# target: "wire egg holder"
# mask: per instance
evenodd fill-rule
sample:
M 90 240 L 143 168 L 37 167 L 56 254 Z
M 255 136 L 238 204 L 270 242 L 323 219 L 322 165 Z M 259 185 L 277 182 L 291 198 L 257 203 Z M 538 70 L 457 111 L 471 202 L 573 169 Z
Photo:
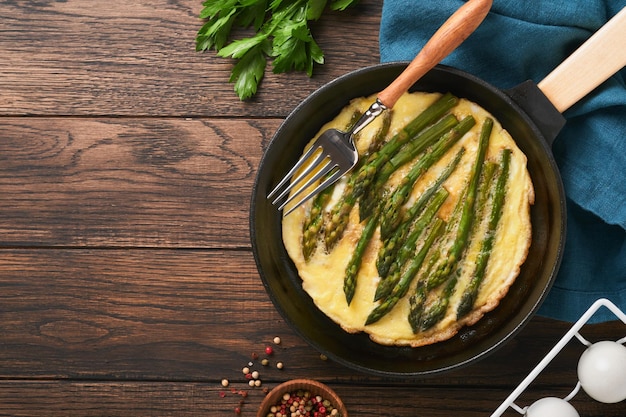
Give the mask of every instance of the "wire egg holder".
M 514 402 L 535 379 L 541 372 L 558 354 L 567 344 L 569 341 L 575 337 L 584 345 L 588 347 L 593 345 L 578 332 L 597 311 L 600 307 L 606 307 L 619 319 L 626 325 L 626 315 L 617 306 L 607 299 L 597 299 L 591 306 L 542 360 L 509 396 L 496 410 L 490 417 L 500 417 L 509 407 L 526 417 L 530 407 L 519 407 Z M 577 415 L 574 409 L 568 403 L 579 391 L 582 385 L 579 380 L 572 392 L 562 400 L 554 399 L 563 402 L 575 412 L 571 415 Z M 626 337 L 616 341 L 616 343 L 624 345 L 626 342 Z

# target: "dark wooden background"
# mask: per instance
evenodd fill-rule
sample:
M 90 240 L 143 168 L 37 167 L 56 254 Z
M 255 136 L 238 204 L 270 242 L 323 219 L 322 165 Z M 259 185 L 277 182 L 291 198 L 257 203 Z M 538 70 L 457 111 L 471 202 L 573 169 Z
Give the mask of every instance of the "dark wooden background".
M 257 165 L 276 127 L 299 102 L 321 85 L 351 70 L 378 62 L 378 29 L 382 2 L 367 0 L 348 12 L 326 14 L 314 27 L 314 35 L 326 55 L 326 65 L 318 66 L 313 79 L 301 74 L 267 75 L 255 100 L 240 102 L 227 82 L 232 62 L 209 53 L 195 53 L 194 37 L 200 25 L 201 0 L 0 1 L 0 345 L 0 416 L 230 416 L 243 398 L 242 416 L 254 416 L 265 389 L 292 378 L 311 377 L 329 384 L 343 398 L 352 416 L 489 416 L 569 328 L 569 324 L 537 317 L 512 341 L 490 357 L 455 372 L 420 380 L 389 380 L 359 373 L 324 359 L 283 322 L 264 291 L 251 254 L 248 226 L 249 199 Z M 566 396 L 576 383 L 575 367 L 583 346 L 573 341 L 523 396 L 521 407 L 545 395 Z M 261 353 L 276 335 L 282 337 L 268 367 L 258 366 L 264 386 L 251 389 L 241 372 L 255 351 Z M 625 404 L 599 405 L 581 392 L 573 401 L 582 416 L 625 416 Z M 624 337 L 624 325 L 615 322 L 585 327 L 583 334 L 592 341 Z M 220 383 L 224 377 L 231 381 L 225 390 Z M 246 399 L 230 389 L 247 391 Z M 275 369 L 275 362 L 284 362 L 284 370 Z

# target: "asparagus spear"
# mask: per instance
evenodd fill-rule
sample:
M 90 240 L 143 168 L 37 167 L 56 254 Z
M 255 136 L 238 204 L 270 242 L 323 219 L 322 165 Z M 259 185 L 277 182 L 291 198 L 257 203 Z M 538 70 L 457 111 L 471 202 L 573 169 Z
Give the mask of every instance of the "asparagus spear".
M 458 121 L 454 115 L 449 114 L 430 127 L 423 131 L 384 164 L 376 174 L 373 181 L 364 196 L 360 202 L 360 218 L 365 220 L 373 211 L 378 202 L 385 184 L 389 178 L 398 168 L 412 160 L 429 146 L 439 139 L 447 132 L 458 124 Z
M 447 302 L 439 304 L 425 314 L 423 309 L 426 298 L 427 292 L 433 289 L 434 283 L 426 281 L 425 285 L 418 286 L 415 294 L 411 299 L 411 310 L 409 316 L 409 320 L 414 332 L 432 327 L 436 323 L 441 320 L 447 309 Z M 487 161 L 482 168 L 483 174 L 483 179 L 480 184 L 480 187 L 478 191 L 477 212 L 482 213 L 490 192 L 490 185 L 496 170 L 497 164 Z M 456 283 L 456 281 L 450 279 L 448 285 L 439 296 L 449 298 Z M 435 259 L 431 259 L 431 267 L 438 261 Z
M 418 239 L 421 235 L 426 227 L 430 224 L 438 211 L 447 198 L 449 194 L 445 189 L 442 188 L 437 191 L 432 200 L 412 227 L 410 223 L 405 225 L 407 237 L 401 248 L 397 250 L 397 256 L 394 256 L 390 259 L 393 266 L 389 268 L 389 276 L 383 277 L 379 283 L 375 295 L 375 301 L 387 297 L 399 279 L 402 267 L 408 262 L 415 251 Z M 385 262 L 390 262 L 386 258 Z
M 365 325 L 373 324 L 379 320 L 393 308 L 397 303 L 407 292 L 411 283 L 415 276 L 434 241 L 439 237 L 443 228 L 444 220 L 437 218 L 434 223 L 432 228 L 422 247 L 417 254 L 407 269 L 402 275 L 402 277 L 397 284 L 392 290 L 391 294 L 372 311 L 367 318 Z
M 323 225 L 323 211 L 332 194 L 334 187 L 328 187 L 314 197 L 310 211 L 303 224 L 302 248 L 304 259 L 308 262 L 315 251 L 318 243 L 318 235 Z
M 449 279 L 438 300 L 425 311 L 422 314 L 420 318 L 419 330 L 424 331 L 429 329 L 442 320 L 446 313 L 449 303 L 449 299 L 456 285 L 456 279 Z
M 415 293 L 409 298 L 410 308 L 408 319 L 414 333 L 419 331 L 421 324 L 421 318 L 423 313 L 423 309 L 427 294 L 426 286 L 424 281 L 420 279 L 416 287 Z M 441 253 L 439 251 L 435 251 L 431 256 L 425 270 L 424 276 L 428 276 L 434 267 L 439 261 Z
M 486 118 L 481 130 L 477 155 L 471 171 L 469 182 L 464 200 L 459 200 L 459 204 L 462 204 L 461 215 L 455 238 L 444 260 L 427 280 L 426 291 L 430 291 L 443 283 L 447 283 L 440 297 L 425 311 L 421 313 L 419 330 L 426 330 L 438 322 L 444 315 L 449 303 L 449 298 L 456 285 L 458 275 L 457 266 L 466 248 L 474 218 L 474 207 L 478 191 L 478 186 L 493 125 L 493 119 Z
M 449 177 L 453 173 L 465 152 L 465 148 L 461 148 L 457 153 L 451 162 L 442 172 L 432 185 L 432 186 L 425 190 L 413 206 L 412 206 L 406 211 L 402 217 L 402 222 L 409 221 L 421 212 L 422 208 L 430 198 L 441 186 Z
M 451 130 L 442 136 L 438 141 L 412 168 L 392 194 L 386 201 L 383 211 L 383 215 L 381 219 L 381 236 L 388 236 L 397 225 L 400 218 L 400 209 L 406 202 L 418 178 L 425 172 L 435 163 L 442 158 L 447 151 L 464 135 L 475 125 L 475 120 L 471 115 L 462 120 Z
M 446 93 L 416 117 L 382 147 L 379 152 L 370 155 L 366 162 L 357 172 L 356 186 L 353 191 L 357 199 L 364 194 L 370 187 L 378 170 L 405 144 L 414 136 L 425 128 L 439 119 L 458 103 L 458 99 L 449 93 Z
M 385 182 L 397 169 L 412 160 L 432 143 L 439 138 L 446 132 L 458 124 L 457 118 L 453 114 L 448 114 L 426 130 L 417 136 L 408 143 L 383 165 L 380 171 L 377 175 L 376 181 Z
M 417 216 L 421 213 L 429 199 L 439 190 L 441 186 L 449 177 L 456 168 L 466 149 L 462 147 L 457 153 L 452 161 L 442 172 L 432 185 L 422 193 L 418 200 L 405 212 L 400 223 L 394 230 L 391 236 L 384 237 L 381 230 L 381 236 L 384 240 L 378 255 L 377 262 L 377 269 L 381 277 L 386 277 L 395 258 L 397 252 L 403 245 L 406 239 L 411 224 Z
M 365 156 L 368 157 L 373 154 L 379 151 L 383 145 L 386 138 L 389 132 L 390 127 L 392 118 L 393 110 L 389 109 L 381 115 L 382 121 L 381 126 L 374 135 L 366 151 Z M 359 132 L 360 135 L 363 131 Z
M 425 318 L 422 321 L 424 304 L 428 293 L 435 287 L 436 283 L 427 279 L 419 281 L 414 294 L 410 299 L 410 312 L 408 318 L 414 332 L 419 331 L 422 326 L 428 326 L 428 320 L 434 320 L 443 310 L 439 309 L 436 313 L 431 314 L 430 319 Z M 483 168 L 483 178 L 479 191 L 478 207 L 484 207 L 489 194 L 490 184 L 498 165 L 488 161 Z M 430 276 L 430 272 L 439 261 L 440 252 L 435 252 L 434 256 L 431 257 L 426 272 L 423 276 L 427 277 Z M 478 212 L 483 212 L 483 209 L 479 209 Z M 457 208 L 460 213 L 460 205 Z M 456 212 L 453 216 L 456 217 Z
M 459 201 L 462 206 L 461 217 L 459 221 L 456 237 L 446 256 L 446 261 L 439 269 L 435 271 L 432 280 L 435 282 L 441 282 L 440 277 L 444 282 L 459 261 L 468 241 L 470 231 L 473 219 L 473 210 L 477 192 L 477 188 L 493 124 L 493 119 L 487 118 L 483 124 L 479 141 L 479 146 L 475 162 L 472 168 L 466 194 L 464 199 Z
M 344 280 L 344 293 L 346 297 L 347 304 L 350 305 L 356 290 L 356 278 L 362 262 L 363 255 L 375 231 L 378 224 L 378 215 L 373 215 L 367 222 L 364 228 L 350 260 L 346 268 Z
M 325 227 L 325 234 L 324 238 L 327 251 L 330 251 L 341 238 L 349 221 L 349 215 L 358 198 L 353 191 L 356 185 L 358 168 L 357 166 L 357 170 L 352 172 L 349 176 L 341 198 L 338 201 L 331 210 L 329 218 Z M 374 136 L 369 146 L 365 157 L 378 151 L 383 144 L 385 138 L 389 131 L 391 120 L 391 112 L 389 110 L 382 115 L 382 122 L 381 127 Z M 362 161 L 366 158 L 359 158 Z
M 506 186 L 508 178 L 510 165 L 511 153 L 511 149 L 504 149 L 501 153 L 501 171 L 496 182 L 493 200 L 489 218 L 488 228 L 479 252 L 476 263 L 476 269 L 470 281 L 463 294 L 459 305 L 457 309 L 457 317 L 462 317 L 471 311 L 477 297 L 479 288 L 483 280 L 488 262 L 491 254 L 498 224 L 502 215 L 502 209 L 506 193 Z

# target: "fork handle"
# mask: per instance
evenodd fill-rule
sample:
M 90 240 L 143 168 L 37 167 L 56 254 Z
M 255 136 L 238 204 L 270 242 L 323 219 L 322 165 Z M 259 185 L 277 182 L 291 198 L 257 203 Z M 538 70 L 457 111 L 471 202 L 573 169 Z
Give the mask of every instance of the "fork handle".
M 453 13 L 434 34 L 404 71 L 387 87 L 379 93 L 378 98 L 383 105 L 391 109 L 403 93 L 407 91 L 413 84 L 435 66 L 462 43 L 482 22 L 491 8 L 492 0 L 470 0 Z
M 354 135 L 356 134 L 364 128 L 385 110 L 388 108 L 385 105 L 381 103 L 378 98 L 361 117 L 360 117 L 351 130 L 350 133 Z

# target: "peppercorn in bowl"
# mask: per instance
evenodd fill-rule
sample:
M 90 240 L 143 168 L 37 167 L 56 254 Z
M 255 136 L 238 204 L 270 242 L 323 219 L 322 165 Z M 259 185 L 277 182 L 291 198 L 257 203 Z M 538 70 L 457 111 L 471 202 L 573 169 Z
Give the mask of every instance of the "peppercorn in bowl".
M 257 413 L 257 417 L 284 417 L 291 416 L 295 414 L 305 417 L 307 416 L 324 417 L 330 416 L 335 417 L 347 417 L 348 413 L 340 397 L 330 388 L 326 385 L 317 381 L 309 379 L 295 379 L 283 383 L 272 389 L 264 399 L 259 408 Z

